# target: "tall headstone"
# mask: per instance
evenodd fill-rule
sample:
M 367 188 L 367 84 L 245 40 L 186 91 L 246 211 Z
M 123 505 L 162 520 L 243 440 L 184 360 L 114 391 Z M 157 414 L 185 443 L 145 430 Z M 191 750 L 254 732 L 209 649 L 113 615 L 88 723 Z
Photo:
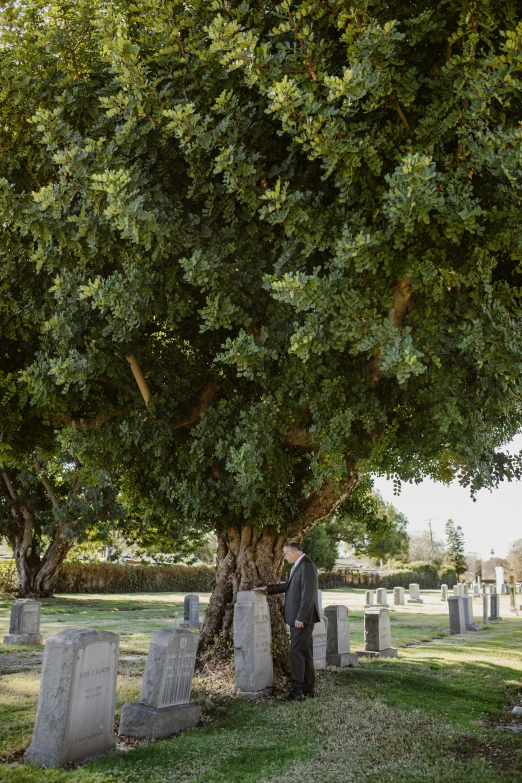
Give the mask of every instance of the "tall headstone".
M 480 595 L 480 586 L 478 583 L 474 583 L 473 588 L 473 596 L 475 597 L 479 597 Z
M 328 620 L 326 616 L 322 614 L 318 623 L 315 622 L 312 636 L 313 644 L 313 653 L 314 669 L 323 669 L 326 667 L 327 649 L 327 636 Z
M 350 652 L 350 642 L 349 619 L 348 609 L 342 605 L 331 605 L 325 608 L 325 616 L 327 620 L 327 635 L 326 658 L 326 664 L 334 666 L 343 667 L 355 665 L 358 659 L 356 654 Z
M 509 593 L 509 590 L 508 585 L 504 583 L 504 584 L 501 585 L 501 594 L 506 595 L 510 594 Z
M 199 611 L 199 596 L 196 594 L 187 594 L 184 599 L 184 615 L 182 629 L 188 629 L 192 628 L 197 629 L 201 627 Z
M 504 583 L 504 568 L 498 565 L 495 569 L 495 574 L 497 593 L 500 594 L 502 593 L 502 586 Z
M 489 619 L 492 621 L 501 620 L 500 613 L 500 597 L 497 593 L 493 593 L 490 597 L 490 602 L 491 614 Z
M 483 625 L 486 625 L 488 623 L 489 615 L 488 607 L 489 597 L 486 593 L 482 595 L 483 609 Z
M 403 587 L 394 587 L 394 605 L 398 606 L 405 605 L 405 591 Z
M 510 597 L 510 607 L 508 613 L 511 616 L 518 616 L 518 612 L 516 606 L 516 598 L 515 591 L 516 589 L 513 577 L 509 585 Z
M 442 583 L 441 588 L 441 601 L 447 601 L 448 597 L 448 585 Z
M 162 629 L 153 633 L 143 677 L 140 702 L 123 704 L 118 734 L 151 740 L 169 736 L 197 725 L 200 717 L 200 706 L 190 703 L 190 695 L 197 651 L 197 635 L 189 631 L 177 629 Z
M 45 647 L 36 720 L 32 741 L 26 755 L 27 761 L 45 767 L 54 767 L 77 762 L 100 755 L 115 748 L 114 719 L 119 640 L 119 635 L 110 632 L 84 629 L 80 630 L 65 630 L 47 639 Z
M 236 683 L 240 694 L 248 698 L 257 698 L 267 695 L 272 692 L 273 684 L 273 663 L 271 645 L 271 630 L 269 609 L 266 595 L 262 591 L 238 591 L 233 620 L 235 675 Z
M 463 597 L 465 621 L 466 627 L 466 631 L 474 632 L 483 630 L 482 626 L 479 625 L 474 622 L 473 605 L 473 597 L 470 595 Z
M 365 608 L 370 607 L 374 605 L 375 596 L 375 592 L 372 590 L 367 590 L 365 593 Z
M 450 627 L 450 635 L 454 635 L 461 634 L 466 632 L 463 599 L 458 596 L 450 596 L 448 599 L 449 621 Z
M 409 596 L 408 603 L 412 603 L 421 604 L 424 602 L 420 597 L 420 589 L 418 583 L 413 583 L 409 585 Z
M 382 607 L 374 607 L 365 610 L 364 621 L 365 649 L 356 653 L 360 657 L 397 657 L 397 649 L 391 647 L 391 634 L 389 609 Z
M 322 617 L 324 613 L 323 614 L 322 597 L 322 590 L 318 589 L 317 591 L 317 595 L 319 611 L 320 616 Z
M 462 587 L 462 595 L 467 598 L 469 595 L 469 587 L 467 584 L 463 584 Z
M 381 606 L 388 607 L 387 592 L 386 588 L 378 588 L 376 592 L 376 601 L 377 605 Z
M 23 599 L 15 602 L 11 608 L 9 633 L 3 639 L 3 645 L 38 645 L 43 643 L 43 637 L 39 630 L 40 622 L 41 606 L 38 601 L 31 599 Z
M 481 591 L 483 596 L 489 594 L 488 591 L 488 586 L 484 583 L 482 583 L 481 587 Z

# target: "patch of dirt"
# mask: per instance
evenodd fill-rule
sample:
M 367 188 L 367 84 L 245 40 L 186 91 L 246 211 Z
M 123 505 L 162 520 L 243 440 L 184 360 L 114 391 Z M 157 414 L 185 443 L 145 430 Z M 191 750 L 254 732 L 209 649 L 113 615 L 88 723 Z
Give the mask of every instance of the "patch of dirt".
M 27 748 L 23 748 L 16 751 L 10 752 L 0 756 L 0 763 L 5 764 L 9 764 L 18 765 L 25 760 L 24 758 Z
M 0 655 L 0 673 L 5 675 L 41 669 L 43 658 L 43 652 L 25 653 L 15 652 L 17 653 L 2 652 Z
M 460 741 L 453 749 L 453 753 L 457 759 L 463 761 L 479 757 L 483 758 L 487 761 L 496 769 L 500 771 L 514 771 L 520 769 L 519 759 L 520 749 L 513 747 L 507 746 L 494 740 L 474 738 L 467 738 Z

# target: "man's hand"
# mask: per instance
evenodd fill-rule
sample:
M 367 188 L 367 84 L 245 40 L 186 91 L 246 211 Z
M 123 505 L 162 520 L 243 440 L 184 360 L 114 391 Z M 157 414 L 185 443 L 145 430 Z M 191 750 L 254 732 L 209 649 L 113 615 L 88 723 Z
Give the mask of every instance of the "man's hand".
M 296 620 L 295 623 L 295 627 L 298 628 L 302 628 L 304 627 L 304 623 L 300 621 Z
M 260 586 L 262 587 L 258 587 L 254 588 L 254 591 L 265 591 L 266 593 L 267 587 L 268 586 Z

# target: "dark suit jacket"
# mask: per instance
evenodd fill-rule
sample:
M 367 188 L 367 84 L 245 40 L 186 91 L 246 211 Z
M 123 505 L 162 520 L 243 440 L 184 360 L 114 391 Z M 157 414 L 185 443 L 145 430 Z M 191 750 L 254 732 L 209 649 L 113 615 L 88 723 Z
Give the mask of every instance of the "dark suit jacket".
M 318 589 L 318 579 L 316 565 L 304 554 L 288 581 L 266 586 L 269 595 L 285 592 L 284 607 L 284 617 L 287 624 L 294 627 L 296 620 L 308 624 L 313 624 L 319 622 Z

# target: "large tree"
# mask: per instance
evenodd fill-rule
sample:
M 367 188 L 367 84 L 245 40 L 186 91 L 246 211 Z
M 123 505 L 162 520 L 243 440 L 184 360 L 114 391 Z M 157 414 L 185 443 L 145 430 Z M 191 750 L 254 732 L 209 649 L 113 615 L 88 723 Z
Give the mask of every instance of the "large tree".
M 2 155 L 0 166 L 3 231 L 0 250 L 2 280 L 17 280 L 21 290 L 38 279 L 42 324 L 34 357 L 15 376 L 35 404 L 76 394 L 90 403 L 90 415 L 71 429 L 71 450 L 83 459 L 117 467 L 141 512 L 174 511 L 182 530 L 215 530 L 219 537 L 217 580 L 201 642 L 207 646 L 217 632 L 229 633 L 236 590 L 279 579 L 284 538 L 302 536 L 344 503 L 364 473 L 379 471 L 407 480 L 460 478 L 474 489 L 518 472 L 518 465 L 498 450 L 521 425 L 520 82 L 522 32 L 515 2 L 375 2 L 364 0 L 353 8 L 340 0 L 290 2 L 120 1 L 18 0 L 3 6 L 0 24 Z M 283 638 L 281 621 L 274 612 L 274 632 Z

